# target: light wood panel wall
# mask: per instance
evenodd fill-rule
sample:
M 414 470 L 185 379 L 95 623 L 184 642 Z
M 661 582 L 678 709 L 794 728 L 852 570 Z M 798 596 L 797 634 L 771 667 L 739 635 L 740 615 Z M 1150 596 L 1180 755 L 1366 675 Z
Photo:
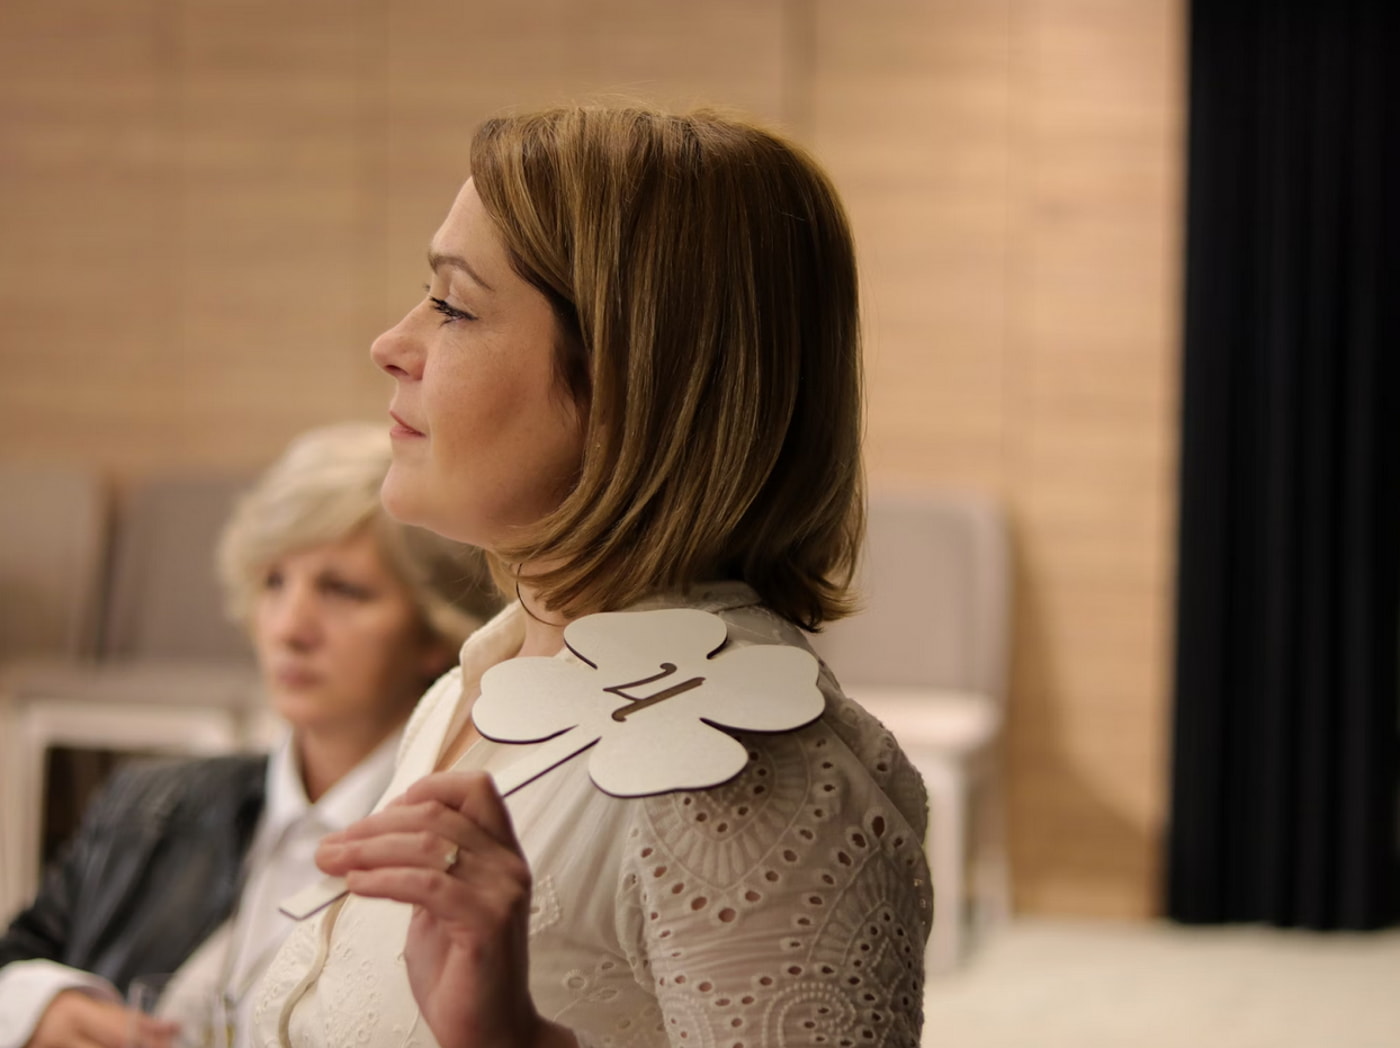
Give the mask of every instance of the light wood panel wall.
M 368 341 L 419 295 L 424 247 L 464 173 L 468 131 L 483 116 L 507 106 L 608 95 L 733 105 L 787 126 L 826 162 L 846 197 L 860 242 L 867 312 L 870 476 L 877 487 L 950 484 L 990 488 L 1008 501 L 1018 542 L 1018 628 L 1010 747 L 1014 852 L 1020 905 L 1033 911 L 1136 915 L 1153 910 L 1164 792 L 1166 645 L 1170 595 L 1181 102 L 1181 0 L 710 0 L 297 0 L 10 0 L 0 15 L 0 454 L 90 462 L 121 478 L 181 467 L 254 467 L 307 425 L 349 417 L 382 417 L 389 388 L 367 360 Z
M 818 6 L 811 135 L 844 190 L 863 249 L 870 373 L 869 462 L 873 484 L 896 488 L 950 482 L 999 492 L 1011 510 L 1018 555 L 1016 635 L 1009 748 L 1017 903 L 1028 910 L 1126 916 L 1154 911 L 1165 800 L 1166 695 L 1172 568 L 1182 101 L 1181 8 L 1174 0 L 911 0 L 855 5 L 830 0 Z

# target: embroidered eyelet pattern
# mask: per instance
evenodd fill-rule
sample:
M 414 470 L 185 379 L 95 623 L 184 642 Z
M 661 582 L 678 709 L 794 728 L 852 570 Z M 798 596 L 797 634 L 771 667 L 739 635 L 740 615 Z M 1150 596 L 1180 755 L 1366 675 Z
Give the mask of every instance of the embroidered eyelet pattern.
M 931 913 L 920 834 L 856 766 L 847 745 L 831 727 L 820 724 L 791 735 L 750 739 L 750 764 L 737 780 L 713 790 L 649 799 L 645 819 L 631 838 L 628 884 L 635 890 L 642 918 L 646 973 L 664 1012 L 669 1043 L 742 1048 L 776 1045 L 917 1045 L 922 1001 L 922 955 Z M 890 761 L 891 774 L 910 774 Z M 882 747 L 878 740 L 865 740 L 874 751 Z
M 548 873 L 535 878 L 532 888 L 528 932 L 531 938 L 541 934 L 556 924 L 561 918 L 561 906 L 553 879 Z

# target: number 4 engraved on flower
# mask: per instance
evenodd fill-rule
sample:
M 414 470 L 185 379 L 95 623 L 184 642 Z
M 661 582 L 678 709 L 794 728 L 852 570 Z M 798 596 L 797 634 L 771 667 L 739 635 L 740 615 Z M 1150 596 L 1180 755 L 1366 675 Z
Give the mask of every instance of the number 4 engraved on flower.
M 627 683 L 606 687 L 601 690 L 629 700 L 632 704 L 615 710 L 610 714 L 613 720 L 622 722 L 630 715 L 642 709 L 689 691 L 704 684 L 705 677 L 693 677 L 649 696 L 638 696 L 630 694 L 625 690 L 653 683 L 670 676 L 676 672 L 677 666 L 670 662 L 662 662 L 660 666 L 660 672 L 654 675 Z

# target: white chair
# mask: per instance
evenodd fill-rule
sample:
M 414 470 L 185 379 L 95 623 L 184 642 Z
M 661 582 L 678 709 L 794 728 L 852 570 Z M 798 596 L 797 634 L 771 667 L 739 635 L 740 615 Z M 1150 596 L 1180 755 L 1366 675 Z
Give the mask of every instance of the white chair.
M 1010 604 L 1010 552 L 1004 516 L 992 500 L 975 494 L 941 492 L 917 496 L 871 496 L 866 543 L 858 583 L 865 607 L 860 614 L 830 625 L 813 643 L 849 696 L 869 710 L 890 729 L 923 776 L 929 792 L 930 816 L 926 845 L 935 893 L 935 915 L 926 958 L 929 973 L 951 970 L 965 954 L 969 916 L 983 929 L 1006 920 L 1011 910 L 1010 879 L 1005 830 L 1001 743 L 1008 671 Z

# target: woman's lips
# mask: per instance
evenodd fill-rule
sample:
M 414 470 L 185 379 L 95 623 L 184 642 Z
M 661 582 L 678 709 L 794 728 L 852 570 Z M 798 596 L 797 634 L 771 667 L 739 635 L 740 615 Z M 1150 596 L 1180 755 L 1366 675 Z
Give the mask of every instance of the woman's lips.
M 391 427 L 390 436 L 396 438 L 406 438 L 421 437 L 425 434 L 409 425 L 391 411 L 390 414 L 395 424 Z
M 319 681 L 319 675 L 307 669 L 295 667 L 284 667 L 275 671 L 274 678 L 280 686 L 294 690 L 301 690 L 315 686 Z

